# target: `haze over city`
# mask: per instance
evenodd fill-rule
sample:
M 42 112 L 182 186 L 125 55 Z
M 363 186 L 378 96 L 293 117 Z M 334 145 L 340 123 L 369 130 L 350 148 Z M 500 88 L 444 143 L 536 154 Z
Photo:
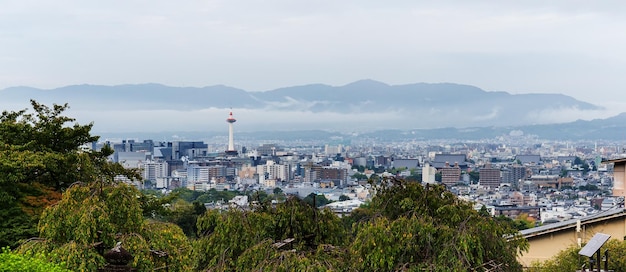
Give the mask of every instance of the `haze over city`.
M 110 1 L 98 3 L 68 0 L 49 3 L 38 1 L 16 1 L 5 3 L 0 11 L 0 61 L 0 90 L 16 86 L 26 86 L 47 89 L 79 84 L 110 85 L 156 83 L 172 86 L 204 87 L 222 84 L 252 92 L 313 83 L 341 86 L 362 79 L 378 80 L 392 85 L 447 82 L 472 85 L 487 91 L 505 91 L 513 94 L 534 93 L 560 93 L 603 107 L 604 111 L 568 113 L 583 119 L 610 117 L 622 112 L 626 101 L 620 94 L 626 80 L 620 72 L 626 61 L 626 37 L 620 34 L 626 25 L 624 14 L 626 5 L 620 1 L 561 1 L 543 2 L 449 1 L 445 2 L 415 1 L 380 2 L 376 1 L 187 1 L 182 3 L 167 1 Z M 189 116 L 226 114 L 223 109 L 207 109 L 203 111 L 161 113 L 160 117 L 173 116 Z M 95 129 L 106 130 L 116 124 L 106 124 L 85 112 L 77 116 L 80 122 L 96 121 Z M 265 110 L 267 121 L 284 113 Z M 358 121 L 364 117 L 342 115 L 346 122 Z M 119 114 L 141 116 L 142 112 L 130 112 Z M 315 121 L 322 122 L 332 117 L 326 116 Z M 298 118 L 314 119 L 310 114 Z

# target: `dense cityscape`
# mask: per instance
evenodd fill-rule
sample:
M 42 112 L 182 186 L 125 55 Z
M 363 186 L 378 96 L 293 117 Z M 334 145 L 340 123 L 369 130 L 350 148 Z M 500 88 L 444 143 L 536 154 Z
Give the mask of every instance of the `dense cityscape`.
M 94 144 L 95 149 L 109 144 L 115 152 L 110 159 L 129 168 L 141 169 L 143 181 L 134 183 L 139 187 L 167 191 L 182 187 L 197 191 L 220 190 L 242 191 L 261 190 L 270 192 L 279 187 L 283 192 L 303 198 L 312 193 L 319 194 L 336 203 L 330 204 L 338 213 L 349 212 L 372 197 L 367 180 L 395 177 L 422 183 L 443 184 L 456 195 L 476 204 L 479 210 L 484 204 L 493 216 L 503 215 L 515 220 L 524 215 L 537 226 L 587 216 L 621 204 L 611 193 L 613 183 L 612 164 L 602 162 L 626 156 L 622 143 L 601 142 L 546 142 L 518 131 L 498 138 L 479 141 L 424 141 L 386 142 L 380 139 L 361 139 L 350 142 L 340 138 L 312 142 L 251 143 L 234 144 L 233 127 L 234 119 L 231 112 L 229 119 L 229 142 L 219 142 L 220 138 L 213 142 L 193 141 L 158 142 L 150 139 L 111 141 Z M 342 196 L 350 201 L 338 202 Z

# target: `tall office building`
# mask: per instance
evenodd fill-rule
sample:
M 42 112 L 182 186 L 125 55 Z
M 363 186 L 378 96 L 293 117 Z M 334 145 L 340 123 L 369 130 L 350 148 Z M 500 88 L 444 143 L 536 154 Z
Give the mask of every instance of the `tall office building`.
M 486 187 L 492 188 L 496 188 L 500 186 L 501 178 L 500 169 L 494 168 L 492 168 L 490 164 L 488 164 L 484 166 L 486 167 L 480 169 L 479 172 L 479 184 Z
M 167 162 L 159 162 L 147 161 L 147 162 L 143 164 L 143 178 L 144 180 L 148 180 L 154 182 L 159 178 L 166 177 L 168 176 L 168 167 Z
M 454 166 L 449 166 L 451 165 L 447 162 L 446 162 L 443 168 L 440 169 L 441 175 L 441 181 L 444 185 L 451 186 L 456 184 L 460 182 L 461 180 L 461 169 L 458 163 L 459 162 L 455 162 Z

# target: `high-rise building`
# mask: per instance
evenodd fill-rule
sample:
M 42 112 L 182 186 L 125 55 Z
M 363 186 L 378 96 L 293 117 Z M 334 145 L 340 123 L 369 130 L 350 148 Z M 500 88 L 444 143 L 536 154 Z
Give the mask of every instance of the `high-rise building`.
M 512 177 L 512 184 L 515 188 L 519 188 L 519 183 L 525 179 L 526 179 L 527 175 L 527 170 L 525 166 L 520 165 L 516 165 L 511 169 Z
M 484 168 L 479 169 L 479 184 L 486 187 L 492 188 L 496 188 L 500 186 L 501 178 L 500 169 L 494 168 L 492 168 L 490 164 L 486 164 Z
M 148 180 L 154 182 L 159 178 L 166 177 L 168 176 L 168 167 L 167 162 L 159 162 L 149 161 L 143 164 L 143 178 L 144 180 Z
M 422 169 L 422 183 L 429 183 L 433 184 L 436 183 L 435 176 L 437 170 L 428 163 L 425 163 L 425 164 Z
M 451 186 L 456 184 L 460 182 L 461 180 L 461 169 L 458 163 L 459 162 L 455 162 L 454 166 L 449 166 L 451 165 L 447 162 L 446 162 L 443 168 L 440 169 L 441 175 L 441 181 L 444 185 Z
M 278 180 L 285 181 L 289 180 L 289 165 L 277 164 L 274 161 L 268 160 L 265 165 L 258 165 L 257 168 L 257 174 L 258 172 L 260 176 L 261 175 L 267 174 L 269 180 L 270 179 L 274 179 Z

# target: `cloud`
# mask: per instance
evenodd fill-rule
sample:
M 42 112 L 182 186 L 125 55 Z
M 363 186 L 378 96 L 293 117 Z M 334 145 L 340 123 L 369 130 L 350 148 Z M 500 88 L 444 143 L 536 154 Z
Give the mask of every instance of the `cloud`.
M 529 112 L 526 117 L 529 122 L 533 124 L 550 124 L 572 122 L 578 120 L 584 120 L 603 119 L 617 115 L 613 111 L 604 109 L 600 110 L 582 110 L 574 107 L 572 108 L 564 108 L 552 109 L 540 111 Z
M 220 109 L 213 108 L 194 111 L 152 110 L 102 111 L 68 111 L 68 116 L 79 116 L 76 121 L 81 124 L 94 123 L 93 132 L 98 133 L 121 132 L 151 132 L 174 131 L 201 131 L 214 132 L 227 131 L 227 125 L 225 121 L 228 116 L 229 109 Z M 236 131 L 295 130 L 317 129 L 339 131 L 368 130 L 366 131 L 399 127 L 409 120 L 398 112 L 345 114 L 339 113 L 321 112 L 273 110 L 263 109 L 258 110 L 246 109 L 232 109 L 233 114 L 237 121 L 234 125 Z

